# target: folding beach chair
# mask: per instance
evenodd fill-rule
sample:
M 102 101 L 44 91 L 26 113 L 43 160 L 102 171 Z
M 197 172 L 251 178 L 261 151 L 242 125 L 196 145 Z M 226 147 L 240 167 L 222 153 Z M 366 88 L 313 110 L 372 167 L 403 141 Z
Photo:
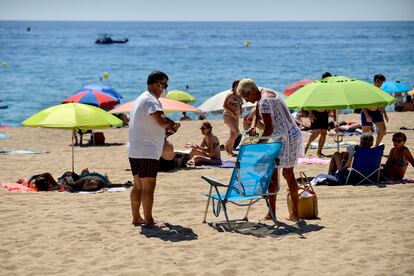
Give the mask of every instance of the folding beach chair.
M 372 184 L 378 183 L 380 175 L 381 161 L 384 150 L 384 144 L 376 147 L 371 148 L 357 147 L 355 151 L 351 167 L 347 169 L 345 184 L 351 184 L 358 185 L 363 183 L 367 184 L 371 183 Z
M 270 208 L 268 196 L 273 195 L 277 193 L 268 193 L 268 188 L 272 178 L 275 167 L 278 163 L 278 159 L 283 143 L 282 137 L 260 137 L 266 139 L 271 138 L 267 143 L 251 144 L 247 144 L 243 143 L 240 147 L 236 162 L 236 166 L 233 170 L 228 186 L 207 176 L 200 177 L 207 181 L 210 185 L 209 193 L 204 195 L 208 196 L 203 223 L 205 223 L 210 202 L 212 200 L 213 214 L 218 217 L 222 208 L 224 212 L 227 223 L 231 230 L 230 220 L 227 213 L 227 203 L 229 202 L 239 206 L 248 206 L 246 214 L 242 220 L 247 221 L 250 206 L 261 199 L 265 199 L 274 223 L 277 224 L 276 216 Z M 220 193 L 218 187 L 227 187 L 226 193 Z M 211 193 L 214 186 L 215 193 Z

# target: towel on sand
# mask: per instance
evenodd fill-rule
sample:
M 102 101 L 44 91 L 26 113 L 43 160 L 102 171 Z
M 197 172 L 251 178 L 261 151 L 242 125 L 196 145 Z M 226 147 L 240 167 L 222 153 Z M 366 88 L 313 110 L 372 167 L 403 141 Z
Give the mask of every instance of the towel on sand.
M 342 147 L 346 147 L 352 145 L 356 145 L 359 143 L 352 141 L 348 141 L 350 142 L 342 142 L 339 144 L 341 148 Z M 322 148 L 327 149 L 333 149 L 337 148 L 337 143 L 325 143 L 324 147 Z M 317 149 L 318 147 L 318 142 L 312 142 L 310 146 L 311 149 Z
M 22 154 L 38 154 L 49 153 L 49 151 L 41 150 L 21 149 L 23 150 L 0 150 L 0 154 L 10 155 L 13 154 L 19 155 Z
M 0 139 L 2 139 L 10 137 L 8 134 L 6 134 L 0 133 Z
M 306 157 L 304 158 L 299 158 L 298 160 L 298 164 L 329 164 L 330 162 L 330 160 L 322 159 L 315 157 Z

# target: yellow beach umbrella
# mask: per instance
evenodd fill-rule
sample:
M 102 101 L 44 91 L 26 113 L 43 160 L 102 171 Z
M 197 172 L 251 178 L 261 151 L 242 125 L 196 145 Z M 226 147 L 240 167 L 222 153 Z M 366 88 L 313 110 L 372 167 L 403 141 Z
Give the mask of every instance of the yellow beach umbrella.
M 55 106 L 45 109 L 35 114 L 22 122 L 23 125 L 29 127 L 55 128 L 62 129 L 67 129 L 71 130 L 71 135 L 74 131 L 79 130 L 99 129 L 108 128 L 114 126 L 121 126 L 122 122 L 121 120 L 109 113 L 99 108 L 89 105 L 78 103 L 69 103 Z M 72 137 L 72 171 L 74 171 L 74 155 L 73 134 Z
M 175 100 L 186 103 L 188 102 L 192 102 L 196 101 L 196 98 L 187 92 L 178 90 L 170 90 L 165 98 Z

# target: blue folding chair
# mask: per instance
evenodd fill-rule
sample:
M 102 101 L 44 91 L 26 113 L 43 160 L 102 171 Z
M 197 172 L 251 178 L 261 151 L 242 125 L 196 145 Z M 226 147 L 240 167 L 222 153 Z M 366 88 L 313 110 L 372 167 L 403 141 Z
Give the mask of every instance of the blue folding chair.
M 358 146 L 356 147 L 351 166 L 348 170 L 346 176 L 345 184 L 352 184 L 356 185 L 363 184 L 373 184 L 378 183 L 380 175 L 381 161 L 384 150 L 384 144 L 376 147 L 370 148 L 366 148 Z
M 277 224 L 276 216 L 271 209 L 269 203 L 269 196 L 277 194 L 275 193 L 269 193 L 268 190 L 275 168 L 278 164 L 278 159 L 283 143 L 283 138 L 279 137 L 259 137 L 263 139 L 273 139 L 267 143 L 249 144 L 245 144 L 245 140 L 240 147 L 236 162 L 236 167 L 234 168 L 228 186 L 207 176 L 201 176 L 201 178 L 207 181 L 210 185 L 209 193 L 204 195 L 208 196 L 203 223 L 205 223 L 209 206 L 211 199 L 214 215 L 218 217 L 221 209 L 223 209 L 227 223 L 231 230 L 230 220 L 227 213 L 227 208 L 226 204 L 229 202 L 239 206 L 248 206 L 246 214 L 242 220 L 248 221 L 249 207 L 261 199 L 265 199 L 274 223 Z M 226 193 L 220 193 L 218 187 L 227 187 Z M 214 187 L 216 193 L 211 193 Z M 242 202 L 249 201 L 246 203 Z

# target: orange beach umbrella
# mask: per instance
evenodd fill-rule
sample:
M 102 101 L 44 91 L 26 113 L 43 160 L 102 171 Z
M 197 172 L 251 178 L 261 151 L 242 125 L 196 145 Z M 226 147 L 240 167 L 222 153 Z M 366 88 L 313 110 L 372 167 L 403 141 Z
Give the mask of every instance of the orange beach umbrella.
M 161 102 L 163 109 L 165 113 L 182 112 L 195 112 L 199 111 L 199 109 L 195 107 L 185 103 L 165 98 L 159 98 L 158 100 Z M 108 112 L 113 113 L 123 113 L 130 112 L 133 106 L 134 102 L 135 101 L 130 101 L 115 108 Z

